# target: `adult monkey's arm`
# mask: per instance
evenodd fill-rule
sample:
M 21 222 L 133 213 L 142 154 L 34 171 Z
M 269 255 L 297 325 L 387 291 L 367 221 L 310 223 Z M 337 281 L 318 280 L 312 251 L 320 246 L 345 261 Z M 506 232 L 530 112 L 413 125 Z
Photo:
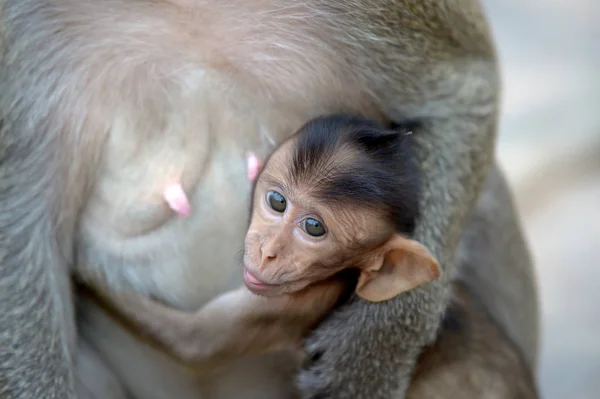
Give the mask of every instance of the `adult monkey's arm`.
M 67 399 L 76 397 L 74 367 L 76 333 L 70 277 L 70 266 L 72 254 L 72 240 L 76 217 L 85 196 L 85 177 L 98 159 L 97 153 L 89 150 L 98 148 L 94 136 L 69 136 L 64 132 L 82 127 L 84 114 L 79 107 L 65 106 L 66 89 L 60 90 L 60 78 L 70 76 L 74 64 L 67 55 L 68 51 L 63 42 L 47 40 L 48 34 L 60 30 L 54 22 L 47 19 L 47 2 L 16 0 L 0 0 L 0 398 L 38 398 Z M 61 117 L 52 118 L 57 109 L 63 110 Z
M 378 27 L 373 30 L 383 38 L 377 41 L 378 48 L 370 62 L 374 73 L 373 80 L 377 81 L 376 73 L 389 79 L 375 92 L 381 100 L 381 107 L 393 121 L 401 122 L 406 119 L 419 120 L 421 127 L 415 130 L 415 150 L 423 173 L 422 184 L 421 216 L 414 237 L 425 244 L 442 264 L 443 272 L 440 279 L 384 303 L 372 304 L 355 298 L 323 322 L 305 344 L 314 361 L 297 377 L 305 398 L 404 398 L 416 359 L 423 346 L 431 342 L 436 335 L 442 315 L 448 303 L 450 282 L 456 271 L 450 260 L 492 162 L 497 122 L 499 82 L 495 53 L 479 3 L 475 0 L 431 1 L 394 1 L 394 9 L 363 10 Z

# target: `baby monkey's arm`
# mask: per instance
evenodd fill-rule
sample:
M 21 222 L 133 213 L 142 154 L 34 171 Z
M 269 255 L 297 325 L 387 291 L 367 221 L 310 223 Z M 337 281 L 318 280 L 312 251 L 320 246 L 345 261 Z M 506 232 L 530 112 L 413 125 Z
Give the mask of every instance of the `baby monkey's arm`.
M 253 294 L 244 286 L 238 289 L 222 294 L 194 313 L 179 310 L 150 299 L 146 299 L 130 294 L 118 296 L 101 292 L 95 293 L 102 298 L 103 305 L 110 307 L 112 312 L 121 318 L 125 325 L 157 347 L 186 365 L 195 369 L 204 369 L 213 370 L 243 356 L 261 353 L 265 351 L 298 344 L 304 336 L 335 304 L 343 292 L 345 285 L 342 280 L 331 279 L 311 285 L 300 292 L 274 297 L 263 297 Z

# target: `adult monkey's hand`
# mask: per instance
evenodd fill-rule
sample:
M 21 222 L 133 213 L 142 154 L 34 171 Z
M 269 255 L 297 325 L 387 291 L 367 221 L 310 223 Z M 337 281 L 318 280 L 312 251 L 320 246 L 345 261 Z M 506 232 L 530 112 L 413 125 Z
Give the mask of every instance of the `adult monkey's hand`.
M 441 278 L 384 303 L 370 304 L 356 297 L 328 317 L 306 341 L 305 346 L 313 361 L 297 377 L 304 398 L 367 398 L 371 399 L 404 397 L 416 359 L 422 348 L 434 339 L 443 313 L 448 303 L 450 281 L 455 272 L 451 259 L 462 231 L 492 162 L 496 130 L 499 86 L 495 54 L 486 23 L 478 2 L 474 0 L 448 1 L 407 1 L 381 2 L 381 7 L 363 11 L 371 24 L 355 28 L 370 31 L 377 40 L 367 41 L 372 47 L 373 60 L 361 60 L 372 68 L 374 76 L 388 76 L 388 85 L 375 88 L 383 110 L 392 121 L 417 120 L 421 126 L 414 130 L 415 149 L 422 171 L 421 216 L 413 237 L 424 244 L 440 262 L 443 271 Z

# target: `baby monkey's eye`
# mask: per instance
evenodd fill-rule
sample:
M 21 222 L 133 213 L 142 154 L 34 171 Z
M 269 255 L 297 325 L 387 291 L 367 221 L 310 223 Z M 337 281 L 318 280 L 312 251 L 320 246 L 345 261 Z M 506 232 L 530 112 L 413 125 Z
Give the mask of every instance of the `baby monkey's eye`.
M 269 191 L 266 195 L 267 202 L 272 209 L 278 212 L 283 213 L 286 209 L 286 200 L 284 196 L 279 193 L 275 191 Z
M 325 234 L 325 226 L 319 221 L 315 219 L 311 218 L 307 218 L 304 223 L 304 227 L 306 232 L 310 235 L 316 237 L 317 237 L 321 236 Z

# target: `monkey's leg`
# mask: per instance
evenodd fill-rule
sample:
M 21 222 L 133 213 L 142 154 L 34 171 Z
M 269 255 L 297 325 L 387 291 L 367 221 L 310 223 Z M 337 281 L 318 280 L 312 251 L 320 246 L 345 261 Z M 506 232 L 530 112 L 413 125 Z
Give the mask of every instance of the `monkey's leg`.
M 493 169 L 488 177 L 486 185 L 475 212 L 461 238 L 456 259 L 459 275 L 453 284 L 453 298 L 445 316 L 436 343 L 426 348 L 420 358 L 408 392 L 408 398 L 423 399 L 440 399 L 454 397 L 467 399 L 486 398 L 511 399 L 516 398 L 537 399 L 535 372 L 538 344 L 538 310 L 537 293 L 532 264 L 525 245 L 508 186 L 497 169 Z
M 485 398 L 502 399 L 538 399 L 533 371 L 529 369 L 525 356 L 501 327 L 486 310 L 481 300 L 462 283 L 455 284 L 453 299 L 448 309 L 437 340 L 420 357 L 407 394 L 407 399 L 441 399 L 450 398 L 473 399 Z
M 524 359 L 527 367 L 535 373 L 537 366 L 539 343 L 539 301 L 535 268 L 522 232 L 520 220 L 516 211 L 511 192 L 500 170 L 496 167 L 492 169 L 486 181 L 486 185 L 471 219 L 461 238 L 455 259 L 458 269 L 458 280 L 465 284 L 491 318 L 503 331 Z

